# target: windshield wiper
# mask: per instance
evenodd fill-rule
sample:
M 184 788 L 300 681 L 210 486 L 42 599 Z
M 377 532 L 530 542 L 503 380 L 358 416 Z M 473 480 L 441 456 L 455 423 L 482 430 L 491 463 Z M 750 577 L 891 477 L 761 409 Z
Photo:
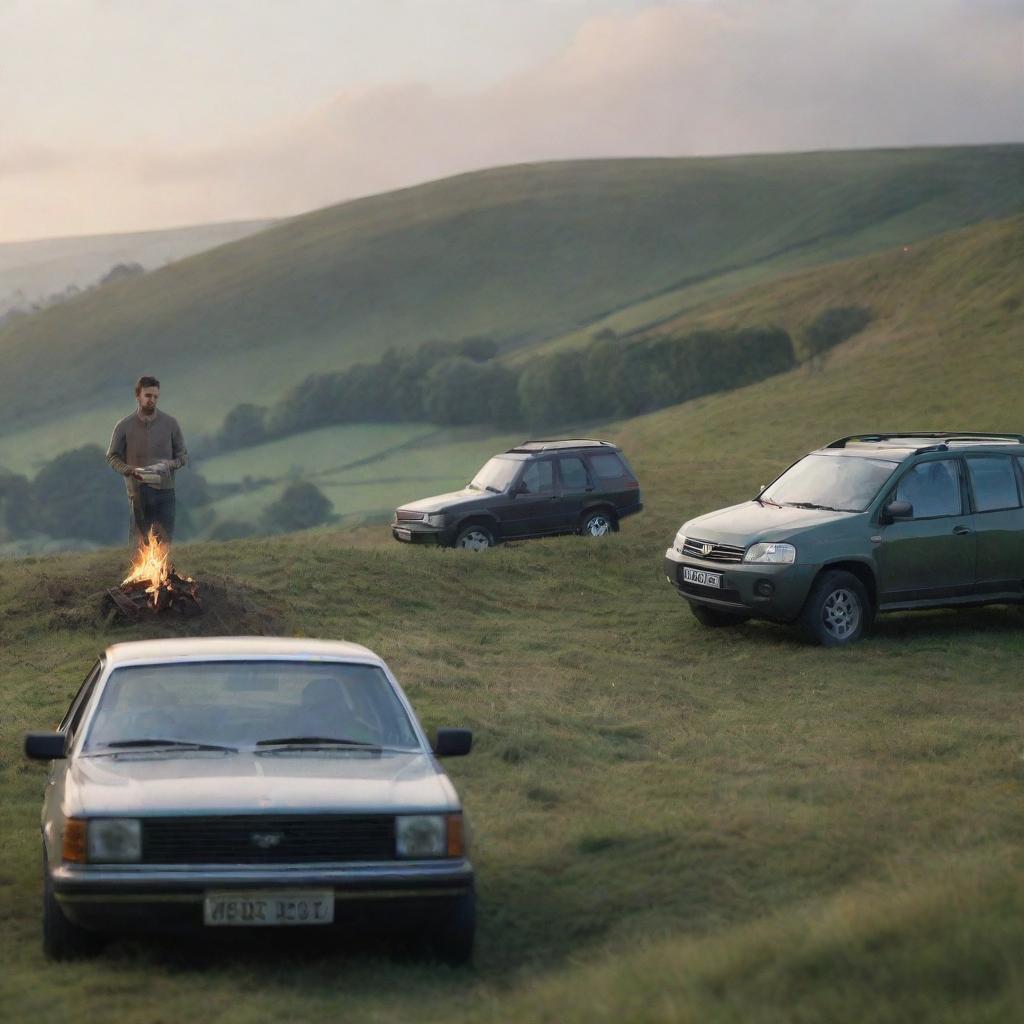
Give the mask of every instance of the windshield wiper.
M 255 746 L 346 746 L 364 748 L 380 749 L 380 744 L 346 738 L 314 736 L 292 736 L 275 738 L 263 739 L 256 742 Z
M 122 749 L 164 747 L 178 749 L 223 751 L 237 752 L 237 748 L 230 746 L 197 741 L 168 738 L 147 737 L 109 742 L 101 746 L 107 749 Z
M 486 485 L 485 490 L 498 494 L 504 493 L 500 490 L 490 485 Z
M 782 506 L 778 503 L 770 499 L 768 499 L 762 495 L 759 495 L 753 499 L 762 505 L 766 504 L 781 508 Z
M 833 511 L 841 511 L 843 510 L 830 506 L 809 502 L 786 502 L 786 506 L 807 509 L 813 509 Z

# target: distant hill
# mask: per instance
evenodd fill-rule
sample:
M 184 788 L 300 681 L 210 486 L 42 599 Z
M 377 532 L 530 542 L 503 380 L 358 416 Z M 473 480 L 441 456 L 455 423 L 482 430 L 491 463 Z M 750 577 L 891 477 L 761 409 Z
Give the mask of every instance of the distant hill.
M 0 315 L 13 308 L 27 309 L 34 303 L 74 286 L 83 289 L 96 283 L 117 264 L 137 263 L 149 271 L 165 264 L 255 233 L 273 224 L 275 220 L 255 220 L 192 226 L 165 230 L 0 243 Z
M 991 147 L 843 152 L 725 158 L 588 161 L 509 167 L 462 176 L 321 210 L 135 279 L 126 280 L 0 329 L 0 427 L 53 423 L 74 414 L 115 411 L 130 401 L 129 383 L 140 370 L 161 375 L 169 402 L 196 427 L 216 424 L 228 405 L 272 399 L 309 372 L 335 368 L 431 338 L 487 334 L 520 347 L 562 334 L 641 301 L 687 286 L 740 275 L 745 284 L 786 270 L 788 261 L 821 262 L 917 239 L 1024 209 L 1024 145 Z M 74 382 L 57 410 L 47 404 L 53 366 Z

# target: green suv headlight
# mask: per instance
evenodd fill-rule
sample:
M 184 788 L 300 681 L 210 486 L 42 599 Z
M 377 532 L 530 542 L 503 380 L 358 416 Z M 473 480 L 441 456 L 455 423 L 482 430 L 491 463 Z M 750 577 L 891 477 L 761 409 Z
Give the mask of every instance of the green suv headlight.
M 796 547 L 787 543 L 772 543 L 760 542 L 751 546 L 745 553 L 744 561 L 748 563 L 765 564 L 794 564 L 796 556 Z

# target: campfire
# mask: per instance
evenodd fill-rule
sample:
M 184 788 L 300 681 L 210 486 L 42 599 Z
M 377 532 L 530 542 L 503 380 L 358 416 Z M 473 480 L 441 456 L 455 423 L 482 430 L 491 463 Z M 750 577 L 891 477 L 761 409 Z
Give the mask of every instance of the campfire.
M 199 614 L 202 608 L 198 592 L 198 584 L 192 578 L 179 576 L 170 562 L 170 548 L 152 530 L 145 543 L 140 547 L 128 574 L 119 586 L 108 590 L 108 597 L 116 608 L 130 618 L 137 619 L 145 614 L 157 614 L 169 609 L 188 616 Z

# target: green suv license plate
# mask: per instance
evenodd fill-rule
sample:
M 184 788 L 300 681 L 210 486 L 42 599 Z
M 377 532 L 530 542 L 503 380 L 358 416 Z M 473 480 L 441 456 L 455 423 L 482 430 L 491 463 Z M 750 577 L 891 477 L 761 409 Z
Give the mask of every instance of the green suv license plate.
M 282 891 L 207 891 L 204 900 L 204 924 L 208 926 L 276 926 L 330 924 L 334 919 L 334 891 L 327 890 Z
M 721 589 L 722 583 L 722 574 L 699 570 L 683 566 L 683 576 L 684 582 L 693 583 L 698 585 Z

